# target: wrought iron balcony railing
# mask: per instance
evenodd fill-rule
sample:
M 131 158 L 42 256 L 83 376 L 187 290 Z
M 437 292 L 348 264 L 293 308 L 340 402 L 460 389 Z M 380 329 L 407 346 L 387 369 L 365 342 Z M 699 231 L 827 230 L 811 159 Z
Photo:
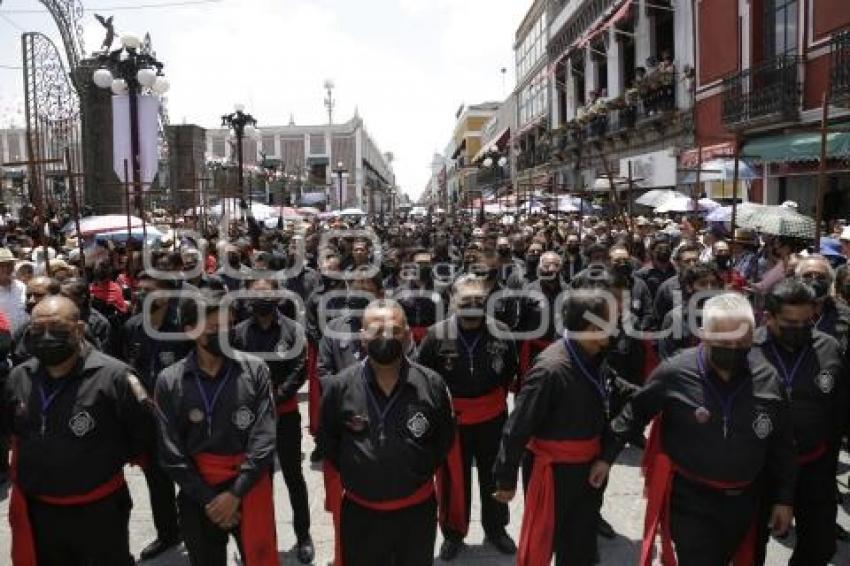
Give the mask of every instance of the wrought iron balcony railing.
M 761 121 L 774 120 L 792 120 L 799 114 L 801 86 L 799 75 L 800 58 L 792 55 L 782 55 L 723 80 L 722 105 L 722 119 L 725 126 L 732 127 L 744 127 Z
M 850 29 L 840 32 L 833 36 L 831 43 L 830 97 L 833 102 L 841 104 L 846 104 L 850 103 Z

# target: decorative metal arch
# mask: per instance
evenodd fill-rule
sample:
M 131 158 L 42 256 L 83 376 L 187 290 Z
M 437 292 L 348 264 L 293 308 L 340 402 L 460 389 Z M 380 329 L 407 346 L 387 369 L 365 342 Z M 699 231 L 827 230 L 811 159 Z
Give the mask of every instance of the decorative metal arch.
M 81 118 L 79 97 L 72 83 L 56 45 L 45 35 L 34 31 L 22 35 L 22 48 L 24 69 L 25 107 L 27 127 L 27 152 L 29 156 L 30 199 L 36 207 L 55 207 L 69 202 L 70 194 L 69 185 L 82 170 Z M 66 148 L 71 162 L 66 164 Z
M 66 56 L 69 64 L 69 71 L 73 71 L 79 64 L 85 53 L 84 45 L 82 20 L 84 13 L 84 9 L 80 0 L 39 0 L 48 10 L 56 23 L 60 33 L 65 49 Z

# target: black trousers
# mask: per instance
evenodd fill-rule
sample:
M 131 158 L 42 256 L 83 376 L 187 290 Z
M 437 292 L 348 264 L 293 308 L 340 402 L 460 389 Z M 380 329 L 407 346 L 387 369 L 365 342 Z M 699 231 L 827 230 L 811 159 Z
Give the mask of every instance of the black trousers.
M 437 506 L 436 499 L 432 498 L 424 503 L 397 511 L 389 512 L 374 511 L 360 506 L 347 499 L 343 501 L 341 515 L 341 537 L 343 561 L 346 566 L 429 566 L 433 564 L 437 522 Z
M 242 555 L 242 548 L 239 527 L 231 531 L 225 531 L 220 528 L 207 517 L 204 506 L 181 492 L 177 498 L 181 521 L 180 522 L 184 543 L 188 553 L 191 566 L 228 566 L 227 547 L 229 536 L 233 536 L 236 540 Z M 216 491 L 220 492 L 231 484 L 227 483 Z
M 297 540 L 302 541 L 309 537 L 310 527 L 310 516 L 307 487 L 302 468 L 302 455 L 301 448 L 302 434 L 300 413 L 296 411 L 278 416 L 277 425 L 277 455 L 284 480 L 288 491 L 294 519 L 294 528 Z
M 112 495 L 90 504 L 75 506 L 61 506 L 46 504 L 33 499 L 28 499 L 29 515 L 33 531 L 38 566 L 121 566 L 134 564 L 129 547 L 129 520 L 132 504 L 128 489 L 124 487 Z
M 555 530 L 553 540 L 553 548 L 556 566 L 590 566 L 595 564 L 597 553 L 597 533 L 604 488 L 594 489 L 588 482 L 591 464 L 556 464 L 553 468 L 555 484 Z M 523 476 L 525 493 L 534 465 L 534 456 L 527 452 L 523 464 Z
M 680 476 L 675 477 L 671 499 L 671 532 L 679 566 L 716 566 L 729 564 L 757 517 L 760 490 L 757 484 L 740 491 L 721 491 L 686 480 Z
M 496 489 L 492 472 L 498 452 L 506 415 L 481 424 L 457 427 L 463 456 L 464 485 L 466 504 L 466 517 L 469 522 L 471 517 L 472 487 L 471 477 L 473 460 L 476 466 L 479 484 L 479 493 L 481 504 L 481 522 L 486 535 L 494 535 L 500 533 L 509 522 L 509 511 L 508 506 L 497 501 L 492 496 Z M 464 538 L 459 534 L 443 527 L 443 536 L 456 540 Z
M 835 529 L 837 510 L 837 500 L 835 492 L 836 460 L 828 454 L 817 460 L 800 466 L 797 477 L 794 506 L 796 541 L 794 552 L 789 562 L 789 566 L 826 566 L 836 552 Z M 763 505 L 759 533 L 759 544 L 757 556 L 757 564 L 764 564 L 767 546 L 769 538 L 768 523 L 772 506 L 769 501 Z
M 176 488 L 174 483 L 168 475 L 161 468 L 156 454 L 153 453 L 149 465 L 143 469 L 148 490 L 154 525 L 156 530 L 158 539 L 165 540 L 176 538 L 180 533 L 176 501 Z

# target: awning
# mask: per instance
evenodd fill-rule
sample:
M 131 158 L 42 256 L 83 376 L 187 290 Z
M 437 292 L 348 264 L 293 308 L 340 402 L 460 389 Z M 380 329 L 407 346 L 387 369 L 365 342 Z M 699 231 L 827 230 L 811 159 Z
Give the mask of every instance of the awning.
M 478 162 L 485 154 L 498 149 L 498 146 L 505 142 L 510 132 L 510 126 L 505 128 L 488 143 L 482 147 L 473 159 L 473 163 Z
M 816 132 L 767 137 L 755 139 L 745 144 L 742 150 L 742 159 L 766 163 L 781 162 L 819 161 L 821 153 L 821 134 Z M 827 158 L 850 159 L 850 133 L 840 132 L 827 133 Z
M 628 14 L 633 0 L 624 0 L 618 8 L 614 8 L 612 13 L 610 11 L 598 21 L 596 25 L 592 26 L 578 41 L 578 47 L 582 48 L 586 46 L 603 32 L 623 20 Z

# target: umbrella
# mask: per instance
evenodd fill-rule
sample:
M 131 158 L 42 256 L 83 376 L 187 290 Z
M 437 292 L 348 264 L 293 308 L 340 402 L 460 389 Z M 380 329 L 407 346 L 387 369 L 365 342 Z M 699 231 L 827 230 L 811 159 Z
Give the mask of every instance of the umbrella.
M 117 230 L 97 234 L 95 239 L 100 240 L 109 240 L 115 242 L 126 242 L 128 238 L 126 228 L 122 230 Z M 164 235 L 162 231 L 153 226 L 149 225 L 146 227 L 147 241 L 149 242 L 162 239 Z M 131 229 L 131 238 L 137 241 L 141 241 L 144 235 L 141 227 Z
M 114 214 L 112 215 L 104 215 L 85 217 L 81 218 L 79 222 L 80 226 L 80 231 L 83 236 L 113 231 L 117 231 L 123 229 L 126 234 L 127 224 L 127 215 Z M 63 227 L 62 232 L 67 235 L 76 233 L 76 227 L 73 221 L 67 224 Z M 142 219 L 134 216 L 130 217 L 131 228 L 141 228 L 143 224 Z
M 760 207 L 749 207 L 736 216 L 736 223 L 738 227 L 751 229 L 766 234 L 777 236 L 792 237 L 804 239 L 814 239 L 816 230 L 816 223 L 813 218 L 803 215 L 790 208 L 779 206 L 762 206 Z
M 677 212 L 694 212 L 694 200 L 689 197 L 676 197 L 667 200 L 660 205 L 654 210 L 658 213 Z M 698 201 L 698 211 L 703 212 L 713 210 L 721 206 L 720 204 L 710 199 L 704 198 Z
M 296 209 L 297 213 L 302 215 L 309 216 L 315 216 L 319 215 L 321 211 L 318 208 L 306 206 L 308 207 L 301 207 Z
M 365 212 L 358 208 L 348 208 L 341 211 L 340 216 L 366 216 Z
M 589 191 L 594 192 L 608 192 L 611 188 L 611 181 L 608 177 L 604 176 L 595 179 L 593 186 L 589 188 Z M 628 179 L 621 177 L 614 177 L 613 182 L 615 190 L 621 192 L 628 189 Z
M 592 214 L 598 211 L 602 208 L 592 204 L 590 201 L 576 197 L 570 196 L 559 197 L 557 211 L 564 213 L 575 212 L 581 211 L 585 214 Z
M 653 208 L 655 208 L 659 206 L 669 199 L 674 198 L 687 198 L 687 195 L 678 191 L 666 189 L 655 189 L 647 192 L 634 201 L 637 204 Z
M 731 222 L 732 206 L 723 206 L 713 210 L 706 216 L 706 220 L 712 222 Z M 765 208 L 765 205 L 748 202 L 738 205 L 736 216 L 736 220 L 739 226 L 741 226 L 740 221 L 743 215 L 752 214 L 757 214 Z

